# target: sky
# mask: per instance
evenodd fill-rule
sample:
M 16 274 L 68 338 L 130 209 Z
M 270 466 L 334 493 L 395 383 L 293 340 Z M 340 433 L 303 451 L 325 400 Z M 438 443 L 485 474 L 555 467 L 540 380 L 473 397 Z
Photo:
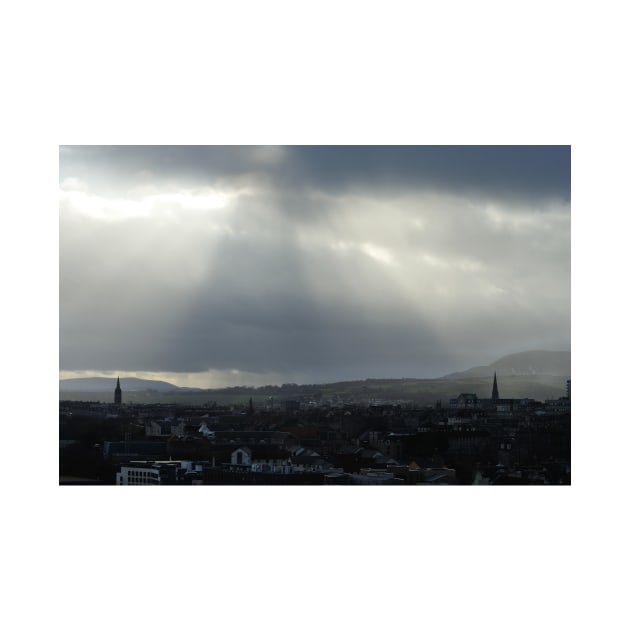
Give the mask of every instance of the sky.
M 166 380 L 180 386 L 207 387 L 293 383 L 318 383 L 369 378 L 430 378 L 492 362 L 514 351 L 570 349 L 570 146 L 61 146 L 59 150 L 60 282 L 60 378 L 121 375 Z

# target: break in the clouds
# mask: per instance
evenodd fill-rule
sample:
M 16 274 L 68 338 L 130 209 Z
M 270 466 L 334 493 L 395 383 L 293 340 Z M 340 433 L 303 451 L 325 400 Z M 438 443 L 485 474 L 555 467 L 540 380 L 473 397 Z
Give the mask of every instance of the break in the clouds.
M 374 377 L 429 377 L 485 363 L 511 352 L 538 349 L 570 349 L 570 147 L 60 147 L 60 367 L 64 375 L 109 373 L 155 375 L 182 385 L 210 386 L 248 383 L 317 382 Z

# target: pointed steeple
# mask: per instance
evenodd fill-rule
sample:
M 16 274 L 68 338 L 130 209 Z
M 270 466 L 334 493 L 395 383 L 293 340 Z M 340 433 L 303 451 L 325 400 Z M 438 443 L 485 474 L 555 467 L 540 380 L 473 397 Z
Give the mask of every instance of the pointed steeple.
M 120 380 L 118 376 L 117 381 L 117 383 L 114 394 L 115 398 L 115 404 L 120 405 L 122 401 L 122 394 L 120 384 Z
M 494 379 L 492 393 L 492 400 L 498 400 L 499 398 L 498 387 L 497 385 L 496 370 L 494 374 Z

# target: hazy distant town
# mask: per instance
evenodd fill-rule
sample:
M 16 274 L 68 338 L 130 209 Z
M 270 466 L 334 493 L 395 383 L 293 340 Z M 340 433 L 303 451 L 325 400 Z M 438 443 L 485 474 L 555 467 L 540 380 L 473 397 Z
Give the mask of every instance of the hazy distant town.
M 571 408 L 570 378 L 565 381 L 562 395 L 544 400 L 525 397 L 506 397 L 500 392 L 519 376 L 496 377 L 496 369 L 491 379 L 478 378 L 476 382 L 487 380 L 485 390 L 469 391 L 429 404 L 386 397 L 388 389 L 381 381 L 365 381 L 345 396 L 341 391 L 329 398 L 325 386 L 313 386 L 309 395 L 291 396 L 304 389 L 290 385 L 275 388 L 275 397 L 267 395 L 273 388 L 232 388 L 233 403 L 127 402 L 119 379 L 114 380 L 116 386 L 98 401 L 62 399 L 60 403 L 60 484 L 173 485 L 493 485 L 570 484 Z

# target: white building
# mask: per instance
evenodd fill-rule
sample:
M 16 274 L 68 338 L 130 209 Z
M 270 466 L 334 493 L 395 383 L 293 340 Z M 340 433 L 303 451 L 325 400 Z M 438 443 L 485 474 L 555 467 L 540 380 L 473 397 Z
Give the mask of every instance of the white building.
M 169 461 L 134 461 L 121 465 L 120 471 L 116 475 L 116 485 L 161 485 L 183 480 L 187 473 L 202 473 L 204 464 L 190 461 Z

